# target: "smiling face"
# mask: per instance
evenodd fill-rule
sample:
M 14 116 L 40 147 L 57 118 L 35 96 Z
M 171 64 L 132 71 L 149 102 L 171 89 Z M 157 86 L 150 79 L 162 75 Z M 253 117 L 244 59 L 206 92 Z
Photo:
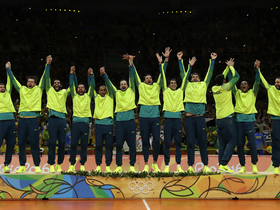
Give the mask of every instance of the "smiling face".
M 200 79 L 199 74 L 195 73 L 191 75 L 191 82 L 200 82 Z
M 248 82 L 246 81 L 242 81 L 240 85 L 240 87 L 241 91 L 245 93 L 248 92 L 249 88 Z
M 146 75 L 145 78 L 144 83 L 150 85 L 152 85 L 153 81 L 151 75 Z
M 170 80 L 169 88 L 172 90 L 176 90 L 177 86 L 177 84 L 176 80 Z
M 35 86 L 36 86 L 35 79 L 29 78 L 28 77 L 27 86 L 30 90 L 31 89 Z
M 77 91 L 79 95 L 83 95 L 85 92 L 85 88 L 83 84 L 80 84 L 79 86 L 78 84 Z
M 5 86 L 4 84 L 0 84 L 0 92 L 3 93 L 6 91 Z
M 122 80 L 120 83 L 120 88 L 122 91 L 126 91 L 128 87 L 126 80 Z
M 106 95 L 107 91 L 106 87 L 104 86 L 100 86 L 99 90 L 99 94 L 103 97 Z
M 53 84 L 53 88 L 57 91 L 59 91 L 60 90 L 62 86 L 60 80 L 55 80 Z
M 280 89 L 280 78 L 276 78 L 275 82 L 275 86 L 279 91 Z

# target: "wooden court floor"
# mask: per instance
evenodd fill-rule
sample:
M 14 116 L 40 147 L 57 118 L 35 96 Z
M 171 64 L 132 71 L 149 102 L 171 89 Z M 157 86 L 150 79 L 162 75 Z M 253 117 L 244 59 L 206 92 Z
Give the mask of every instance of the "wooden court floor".
M 38 200 L 12 201 L 0 200 L 0 209 L 7 210 L 15 210 L 13 209 L 22 210 L 38 210 L 42 209 L 55 210 L 77 210 L 81 209 L 90 210 L 102 209 L 123 210 L 136 210 L 140 209 L 155 210 L 188 209 L 193 210 L 235 210 L 239 209 L 254 210 L 274 209 L 278 209 L 280 205 L 279 199 L 277 200 L 204 200 L 170 199 L 139 199 L 135 200 L 131 199 L 121 200 L 101 200 Z

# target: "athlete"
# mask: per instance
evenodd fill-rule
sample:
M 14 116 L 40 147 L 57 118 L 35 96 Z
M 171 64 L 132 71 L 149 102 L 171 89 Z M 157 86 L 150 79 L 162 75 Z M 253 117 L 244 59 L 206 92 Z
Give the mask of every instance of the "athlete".
M 149 141 L 150 133 L 152 134 L 153 140 L 152 144 L 153 150 L 153 160 L 152 169 L 156 172 L 160 172 L 157 162 L 159 153 L 160 145 L 160 118 L 159 120 L 160 115 L 159 110 L 160 101 L 159 97 L 160 93 L 160 87 L 161 77 L 160 75 L 156 83 L 154 83 L 150 74 L 145 75 L 143 83 L 141 81 L 135 67 L 133 63 L 131 63 L 129 68 L 134 74 L 136 86 L 138 87 L 139 93 L 139 100 L 138 104 L 141 105 L 140 110 L 139 116 L 140 120 L 140 125 L 142 141 L 143 153 L 145 163 L 144 172 L 148 172 L 149 170 L 148 160 L 149 156 Z M 165 58 L 165 64 L 166 66 L 169 59 L 169 56 L 171 51 L 169 47 L 167 47 L 163 55 Z
M 91 102 L 91 98 L 93 97 L 95 86 L 95 82 L 92 68 L 87 69 L 90 76 L 90 85 L 89 89 L 87 93 L 83 84 L 78 85 L 77 92 L 74 83 L 74 76 L 75 68 L 73 65 L 70 70 L 70 77 L 69 81 L 72 99 L 73 99 L 73 116 L 71 132 L 71 147 L 70 158 L 69 160 L 71 164 L 69 168 L 68 172 L 73 172 L 75 169 L 77 149 L 78 145 L 79 139 L 81 139 L 81 153 L 80 158 L 81 156 L 80 164 L 81 162 L 80 171 L 86 171 L 84 165 L 87 160 L 87 150 L 89 131 L 89 121 L 92 116 L 90 106 Z
M 47 99 L 47 106 L 45 106 L 49 109 L 48 124 L 49 137 L 48 148 L 48 164 L 50 164 L 50 172 L 52 173 L 56 172 L 54 167 L 55 161 L 55 157 L 56 143 L 58 140 L 58 158 L 56 168 L 58 173 L 62 171 L 61 166 L 64 160 L 65 152 L 66 128 L 67 130 L 65 117 L 67 113 L 66 106 L 66 101 L 67 97 L 70 93 L 70 88 L 66 89 L 62 89 L 62 86 L 60 80 L 55 79 L 52 87 L 51 85 L 50 72 L 50 68 L 46 69 L 45 78 L 46 89 Z M 75 75 L 73 80 L 77 80 Z
M 95 132 L 96 145 L 95 150 L 95 155 L 97 167 L 96 167 L 95 171 L 100 172 L 101 168 L 103 149 L 103 139 L 105 139 L 105 152 L 106 172 L 112 172 L 110 166 L 112 161 L 113 139 L 113 119 L 114 95 L 112 91 L 106 89 L 106 86 L 100 86 L 98 93 L 94 90 L 95 108 L 93 117 L 95 120 L 96 127 Z M 105 74 L 105 67 L 100 67 L 100 73 L 101 75 Z
M 11 81 L 9 76 L 7 74 L 7 84 L 5 85 L 4 83 L 0 83 L 0 136 L 0 144 L 1 146 L 4 139 L 6 140 L 6 149 L 4 167 L 3 172 L 6 173 L 10 173 L 10 168 L 8 167 L 11 162 L 14 148 L 16 141 L 16 131 L 15 120 L 14 115 L 15 111 L 13 103 L 11 99 L 12 85 Z M 7 70 L 8 69 L 11 69 L 11 63 L 7 62 L 5 66 Z
M 219 161 L 219 171 L 230 172 L 228 173 L 234 172 L 227 165 L 231 158 L 235 147 L 237 143 L 237 137 L 236 133 L 237 133 L 235 121 L 232 117 L 234 112 L 234 107 L 232 101 L 232 89 L 236 84 L 240 76 L 234 68 L 234 59 L 232 58 L 226 63 L 231 72 L 233 76 L 231 80 L 227 84 L 225 78 L 227 69 L 221 74 L 217 75 L 215 79 L 216 85 L 212 87 L 212 90 L 215 102 L 216 114 L 218 131 L 219 143 L 219 151 L 218 155 Z
M 275 85 L 270 85 L 265 79 L 259 69 L 260 75 L 260 77 L 262 84 L 267 91 L 268 93 L 268 109 L 267 113 L 271 115 L 271 119 L 273 119 L 273 123 L 272 128 L 273 132 L 272 133 L 272 145 L 273 143 L 272 150 L 272 164 L 274 167 L 274 174 L 279 174 L 280 154 L 280 102 L 280 77 L 275 78 Z
M 19 173 L 26 172 L 25 164 L 26 162 L 26 145 L 28 138 L 30 144 L 33 160 L 35 167 L 35 172 L 40 173 L 41 171 L 39 166 L 40 162 L 39 133 L 39 129 L 38 118 L 41 111 L 41 104 L 42 94 L 45 87 L 44 81 L 45 73 L 50 67 L 53 58 L 49 55 L 46 60 L 45 70 L 42 76 L 38 86 L 36 77 L 27 77 L 27 86 L 23 86 L 17 81 L 12 72 L 10 68 L 7 68 L 7 72 L 16 90 L 19 92 L 20 96 L 19 119 L 18 124 L 18 136 L 19 154 L 20 168 L 15 172 Z
M 236 85 L 231 89 L 235 97 L 236 104 L 235 107 L 236 118 L 237 136 L 237 147 L 238 155 L 241 167 L 238 173 L 246 173 L 245 164 L 244 145 L 245 147 L 245 136 L 247 136 L 249 148 L 250 148 L 252 167 L 252 173 L 258 173 L 257 167 L 256 163 L 258 162 L 256 145 L 255 144 L 255 127 L 254 122 L 256 121 L 255 117 L 255 113 L 257 113 L 255 106 L 256 99 L 259 88 L 260 80 L 259 71 L 260 65 L 260 61 L 256 60 L 254 64 L 255 72 L 256 72 L 255 81 L 253 89 L 249 89 L 248 81 L 242 81 L 239 89 L 237 89 Z M 232 74 L 229 70 L 228 75 L 229 81 L 232 77 Z
M 177 89 L 177 83 L 175 79 L 171 79 L 170 82 L 169 87 L 167 87 L 166 77 L 165 75 L 164 64 L 162 64 L 162 56 L 159 56 L 159 54 L 156 54 L 159 62 L 160 72 L 162 82 L 163 98 L 164 103 L 163 107 L 164 115 L 164 155 L 165 167 L 164 172 L 167 173 L 169 172 L 170 152 L 170 147 L 173 137 L 175 142 L 176 154 L 177 172 L 184 172 L 180 166 L 181 162 L 181 154 L 182 132 L 182 122 L 181 117 L 184 110 L 183 100 L 183 96 L 187 82 L 186 81 L 187 73 L 182 82 L 181 87 Z
M 207 173 L 212 172 L 208 166 L 207 138 L 206 127 L 206 123 L 204 115 L 205 113 L 205 104 L 207 103 L 206 98 L 207 88 L 209 84 L 212 77 L 215 61 L 217 57 L 217 53 L 211 53 L 210 65 L 209 66 L 208 71 L 203 81 L 201 81 L 198 73 L 189 74 L 191 77 L 191 82 L 187 81 L 189 76 L 186 79 L 187 85 L 185 91 L 185 100 L 184 98 L 185 106 L 185 111 L 186 115 L 185 120 L 185 125 L 187 145 L 188 157 L 188 166 L 187 172 L 192 173 L 194 172 L 193 166 L 194 162 L 195 152 L 195 140 L 197 139 L 199 145 L 200 151 L 201 159 L 204 165 L 204 172 Z M 182 80 L 185 74 L 185 71 L 182 56 L 184 55 L 180 51 L 177 55 L 179 63 L 180 73 Z M 192 67 L 196 60 L 194 56 L 190 65 Z M 190 71 L 193 69 L 191 68 L 188 70 Z
M 111 82 L 108 77 L 106 73 L 102 75 L 102 79 L 103 78 L 106 84 L 108 90 L 114 94 L 116 101 L 116 109 L 115 107 L 116 119 L 115 127 L 116 133 L 116 161 L 117 167 L 113 172 L 122 172 L 122 157 L 124 140 L 126 140 L 129 147 L 130 163 L 130 171 L 135 172 L 134 165 L 136 161 L 136 130 L 134 114 L 134 109 L 136 108 L 135 101 L 135 85 L 133 73 L 130 69 L 129 78 L 129 87 L 126 80 L 120 80 L 120 90 L 117 90 L 115 86 Z M 124 59 L 128 59 L 129 63 L 132 64 L 134 56 L 127 55 Z

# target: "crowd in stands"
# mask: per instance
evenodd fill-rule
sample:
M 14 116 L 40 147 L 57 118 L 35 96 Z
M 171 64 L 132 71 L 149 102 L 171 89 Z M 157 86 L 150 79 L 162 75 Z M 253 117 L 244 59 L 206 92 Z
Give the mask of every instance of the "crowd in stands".
M 207 71 L 211 52 L 215 52 L 219 55 L 215 64 L 214 75 L 208 88 L 206 112 L 205 117 L 209 119 L 208 125 L 209 129 L 209 146 L 215 146 L 215 129 L 210 127 L 215 127 L 215 111 L 214 100 L 210 90 L 214 83 L 214 77 L 225 69 L 224 62 L 231 57 L 235 57 L 235 69 L 240 73 L 240 82 L 246 79 L 252 88 L 254 81 L 254 71 L 253 64 L 256 59 L 261 60 L 261 69 L 264 76 L 270 84 L 274 84 L 274 79 L 279 76 L 280 68 L 280 46 L 279 37 L 280 15 L 275 11 L 271 11 L 270 8 L 256 7 L 248 8 L 240 7 L 227 10 L 221 9 L 208 12 L 201 16 L 196 16 L 192 18 L 179 18 L 174 20 L 170 18 L 164 18 L 150 19 L 146 16 L 136 15 L 129 13 L 114 16 L 106 13 L 83 13 L 71 15 L 62 18 L 59 14 L 42 11 L 36 11 L 18 7 L 9 9 L 0 8 L 0 80 L 6 82 L 5 62 L 10 61 L 14 75 L 21 84 L 25 84 L 27 75 L 35 75 L 40 78 L 43 72 L 45 63 L 45 57 L 50 54 L 54 57 L 51 69 L 52 79 L 58 78 L 66 89 L 69 84 L 69 70 L 72 65 L 76 65 L 78 81 L 87 84 L 87 68 L 91 66 L 94 70 L 97 88 L 104 83 L 98 72 L 100 66 L 106 66 L 105 55 L 116 55 L 121 61 L 121 55 L 125 53 L 136 55 L 135 65 L 140 76 L 147 72 L 156 80 L 159 74 L 159 67 L 154 53 L 163 51 L 165 46 L 170 46 L 173 50 L 170 57 L 166 75 L 169 79 L 176 78 L 180 84 L 179 68 L 176 55 L 177 51 L 184 51 L 185 65 L 190 57 L 197 56 L 197 61 L 193 70 L 198 72 L 203 79 Z M 261 86 L 257 98 L 256 107 L 258 111 L 255 124 L 269 140 L 272 130 L 272 121 L 267 113 L 267 92 Z M 42 132 L 42 140 L 44 137 L 43 129 L 47 121 L 46 96 L 44 93 L 40 121 Z M 128 66 L 126 75 L 115 72 L 110 72 L 111 81 L 118 87 L 119 82 L 123 77 L 128 79 Z M 70 97 L 67 103 L 67 115 L 66 122 L 71 128 L 72 110 L 72 101 Z M 12 95 L 13 101 L 17 111 L 19 106 L 19 95 L 14 89 Z M 95 105 L 92 101 L 92 112 Z M 91 127 L 94 133 L 94 122 Z M 134 114 L 138 116 L 138 108 Z M 136 121 L 138 131 L 140 129 Z M 15 118 L 18 120 L 18 113 Z

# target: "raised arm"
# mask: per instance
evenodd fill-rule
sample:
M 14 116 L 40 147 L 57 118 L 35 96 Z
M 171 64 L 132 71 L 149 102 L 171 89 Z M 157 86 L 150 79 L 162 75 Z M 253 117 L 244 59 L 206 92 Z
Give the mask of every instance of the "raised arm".
M 50 54 L 48 57 L 47 55 L 46 62 L 46 63 L 44 71 L 39 83 L 38 86 L 41 90 L 43 92 L 44 89 L 46 85 L 45 78 L 46 71 L 48 71 L 49 73 L 50 69 L 52 60 L 52 56 Z
M 101 67 L 100 70 L 101 75 L 104 80 L 110 95 L 110 93 L 114 95 L 115 95 L 117 91 L 116 87 L 112 84 L 108 76 L 105 71 L 105 67 Z
M 207 88 L 213 75 L 214 66 L 215 62 L 216 57 L 217 59 L 217 54 L 212 52 L 211 54 L 211 58 L 208 70 L 206 75 L 204 79 L 204 83 L 205 81 Z
M 21 87 L 22 87 L 21 85 L 16 79 L 13 74 L 11 70 L 11 64 L 12 63 L 8 62 L 5 67 L 6 67 L 7 73 L 7 77 L 9 77 L 9 78 L 17 91 L 20 92 Z M 8 80 L 7 81 L 8 83 Z
M 93 97 L 95 90 L 95 81 L 94 77 L 93 70 L 94 69 L 90 68 L 89 67 L 88 72 L 90 80 L 89 85 L 88 95 L 91 97 Z
M 7 76 L 6 91 L 9 92 L 11 95 L 12 89 L 12 87 L 13 85 L 9 76 L 7 72 Z M 9 68 L 11 69 L 11 63 L 9 62 L 8 61 L 5 65 L 6 69 Z
M 230 81 L 233 77 L 232 73 L 229 68 L 228 66 L 227 66 L 223 73 L 226 79 L 226 76 L 228 76 L 229 80 Z M 234 85 L 232 89 L 232 91 L 234 95 L 235 96 L 237 92 L 237 90 L 238 90 L 236 85 Z
M 129 68 L 129 86 L 132 90 L 135 94 L 136 89 L 135 84 L 134 74 L 132 69 Z
M 236 84 L 240 77 L 238 73 L 234 68 L 233 65 L 234 67 L 234 60 L 232 57 L 229 62 L 228 60 L 226 63 L 228 66 L 232 74 L 233 78 L 227 83 L 222 85 L 222 88 L 227 91 L 230 91 Z
M 135 83 L 137 87 L 141 84 L 141 81 L 136 69 L 133 63 L 133 59 L 136 57 L 131 55 L 125 54 L 124 53 L 123 58 L 124 60 L 128 60 L 129 62 L 129 68 L 130 72 L 134 73 L 133 74 Z
M 260 68 L 260 61 L 258 60 L 256 60 L 254 64 L 255 74 L 256 72 L 255 78 L 255 82 L 253 86 L 253 91 L 255 96 L 257 96 L 258 90 L 259 90 L 260 80 L 260 76 L 259 72 Z
M 156 52 L 156 56 L 158 60 L 159 64 L 160 74 L 157 81 L 157 85 L 158 83 L 162 89 L 163 88 L 164 91 L 165 89 L 164 90 L 164 85 L 163 82 L 164 84 L 163 78 L 161 74 L 161 70 L 163 70 L 165 74 L 166 70 L 166 67 L 164 70 L 164 64 L 162 67 L 162 56 L 161 56 L 157 53 Z
M 76 94 L 76 88 L 74 84 L 74 78 L 75 66 L 72 66 L 70 69 L 69 83 L 70 89 L 70 93 L 72 97 L 73 99 Z
M 181 52 L 177 53 L 177 55 L 179 64 L 180 74 L 182 80 L 184 79 L 186 72 L 185 74 L 185 69 L 182 57 L 183 56 L 183 52 Z M 188 71 L 191 71 L 189 73 L 189 75 L 188 72 L 187 73 L 189 76 L 191 72 L 192 68 L 196 61 L 196 57 L 192 57 L 192 59 L 189 59 Z M 188 82 L 188 80 L 190 78 L 186 78 Z
M 163 68 L 164 68 L 164 64 L 160 64 L 159 67 L 160 71 L 160 75 L 161 79 L 160 78 L 161 82 L 161 86 L 164 92 L 167 88 L 167 84 L 166 79 L 165 72 Z
M 166 71 L 170 55 L 170 54 L 172 50 L 172 49 L 169 48 L 171 47 L 166 47 L 165 49 L 165 53 L 162 52 L 162 55 L 165 57 L 163 69 L 166 74 Z
M 258 69 L 261 81 L 262 84 L 265 89 L 268 90 L 271 86 L 266 80 L 263 76 L 260 70 L 261 69 Z

